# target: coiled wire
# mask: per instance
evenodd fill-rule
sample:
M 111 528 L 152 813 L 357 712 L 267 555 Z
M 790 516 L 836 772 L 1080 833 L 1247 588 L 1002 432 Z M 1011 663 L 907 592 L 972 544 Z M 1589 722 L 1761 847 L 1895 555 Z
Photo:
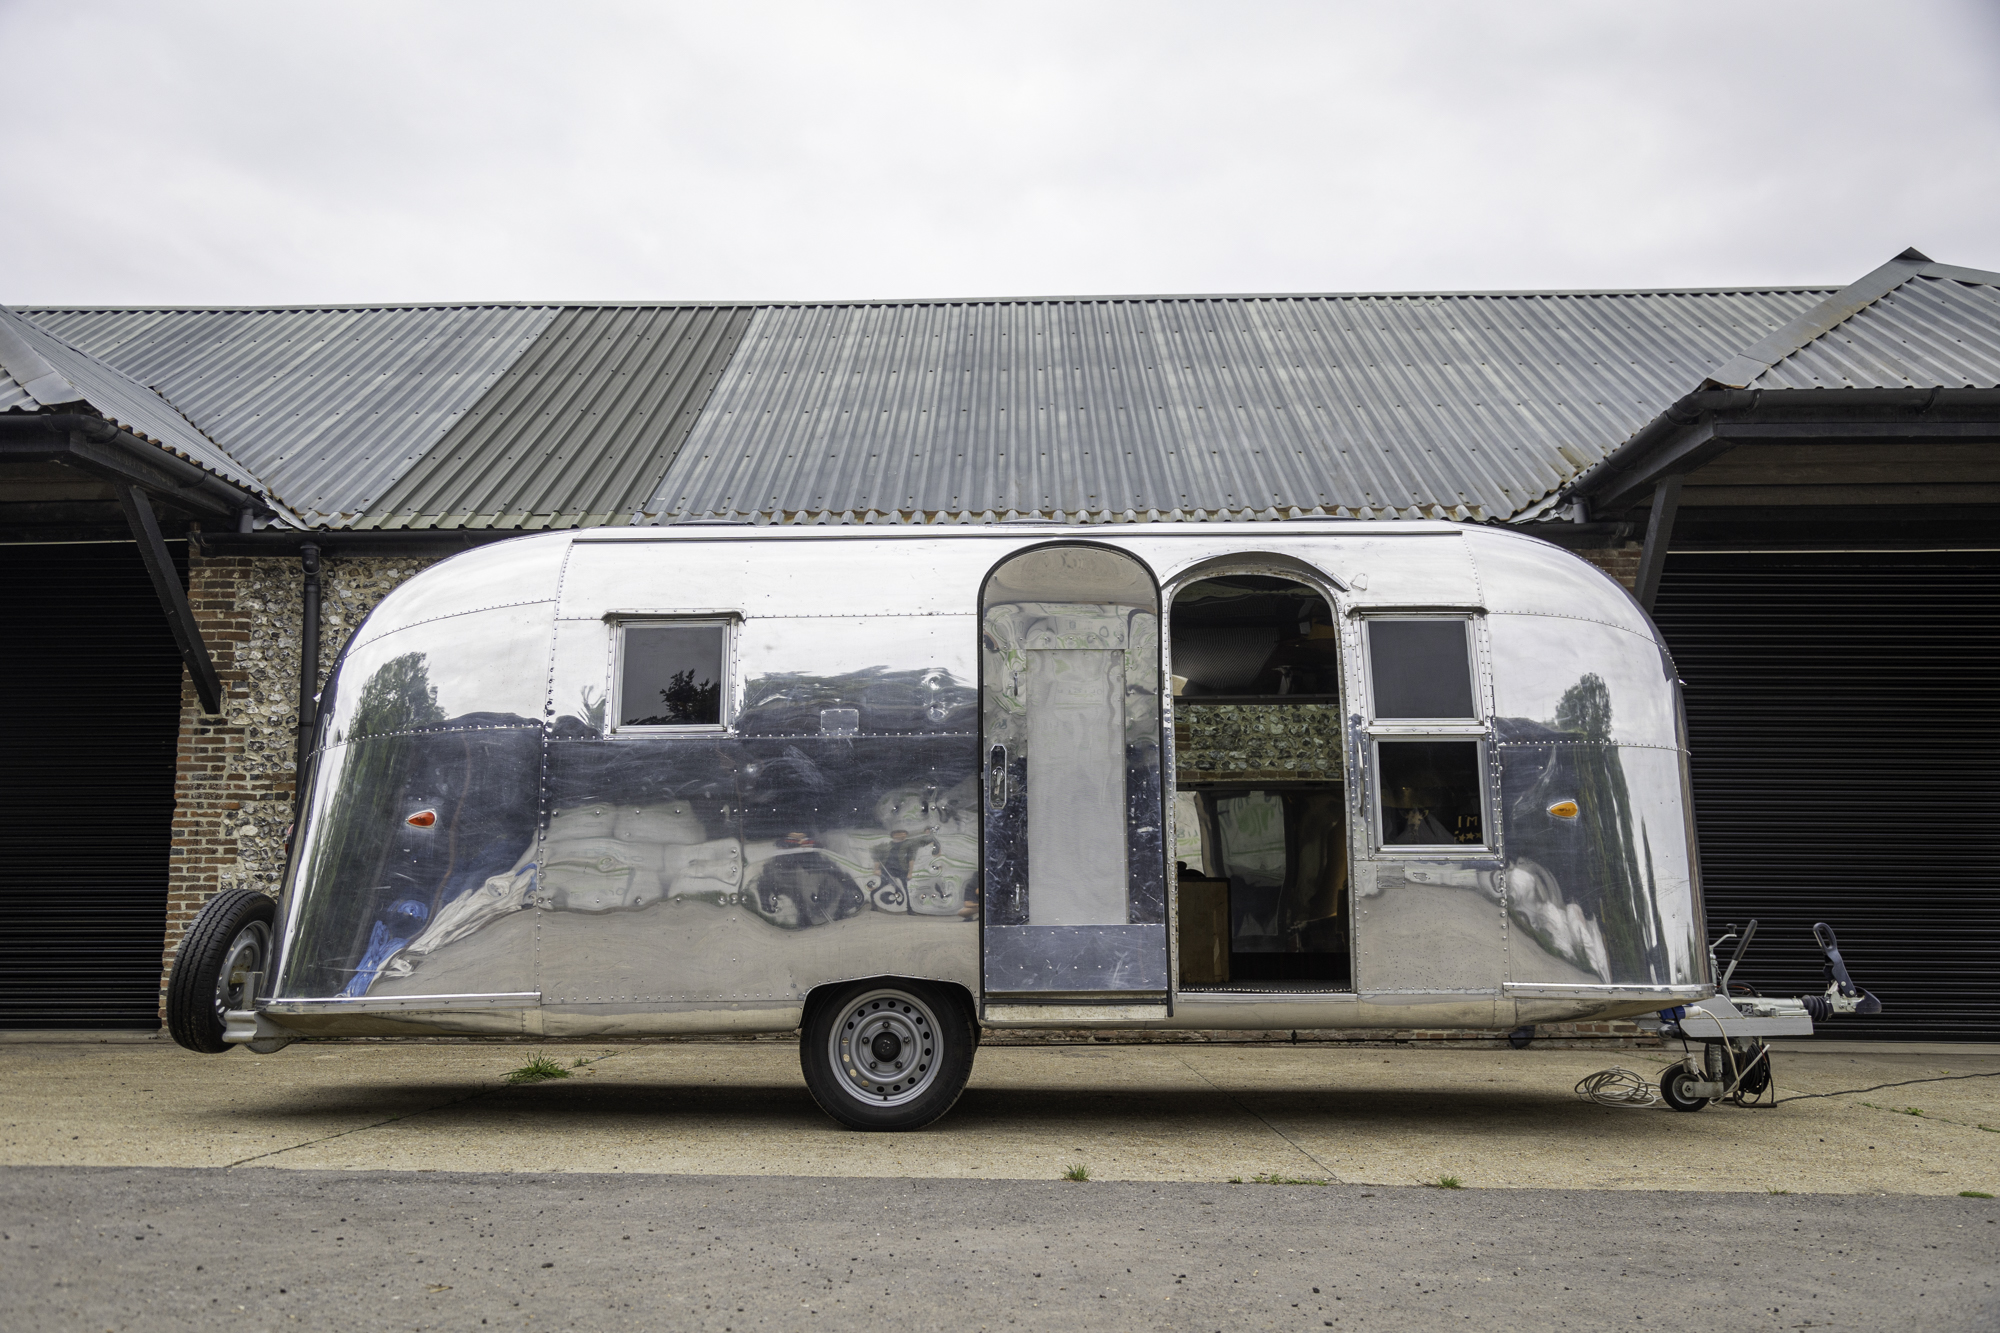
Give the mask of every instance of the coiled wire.
M 1585 1076 L 1573 1089 L 1580 1098 L 1602 1105 L 1632 1109 L 1642 1109 L 1659 1103 L 1660 1096 L 1653 1083 L 1643 1075 L 1622 1067 L 1614 1067 Z

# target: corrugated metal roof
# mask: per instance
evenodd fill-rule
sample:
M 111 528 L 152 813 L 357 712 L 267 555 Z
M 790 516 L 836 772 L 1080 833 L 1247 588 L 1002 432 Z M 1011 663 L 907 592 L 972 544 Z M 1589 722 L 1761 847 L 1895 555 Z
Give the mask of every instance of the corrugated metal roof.
M 348 526 L 436 444 L 558 314 L 556 307 L 484 306 L 239 310 L 35 310 L 22 312 L 67 341 L 155 388 L 269 486 L 271 494 L 312 526 Z
M 0 401 L 0 409 L 32 410 L 76 404 L 88 406 L 119 427 L 261 497 L 269 498 L 265 486 L 254 472 L 200 430 L 160 394 L 127 373 L 9 309 L 0 306 L 0 363 L 4 363 L 12 393 Z
M 1378 297 L 1159 298 L 784 306 L 761 308 L 664 484 L 644 508 L 650 517 L 727 515 L 795 519 L 844 514 L 900 519 L 1040 513 L 1103 519 L 1300 512 L 1509 517 L 1594 463 L 1737 352 L 1822 301 L 1826 290 Z
M 1987 283 L 1919 273 L 1782 359 L 1750 381 L 1748 387 L 1762 389 L 1880 388 L 2000 388 L 2000 274 Z
M 358 527 L 543 527 L 627 523 L 661 482 L 751 318 L 749 307 L 615 307 L 568 308 L 541 332 L 484 397 L 460 417 L 447 436 L 368 508 Z

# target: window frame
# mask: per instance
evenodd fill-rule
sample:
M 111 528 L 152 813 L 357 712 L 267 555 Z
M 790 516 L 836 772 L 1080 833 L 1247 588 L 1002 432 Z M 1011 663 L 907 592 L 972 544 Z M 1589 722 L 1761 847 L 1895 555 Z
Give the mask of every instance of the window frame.
M 1369 741 L 1373 780 L 1370 784 L 1370 843 L 1375 854 L 1433 856 L 1443 853 L 1465 853 L 1490 854 L 1498 849 L 1492 838 L 1492 787 L 1488 765 L 1489 746 L 1484 735 L 1457 734 L 1433 735 L 1390 734 L 1371 736 Z M 1475 769 L 1479 790 L 1482 840 L 1477 843 L 1405 844 L 1391 843 L 1386 840 L 1387 825 L 1381 799 L 1383 792 L 1381 745 L 1387 743 L 1467 741 L 1475 746 Z
M 1478 609 L 1405 607 L 1355 613 L 1360 626 L 1358 649 L 1367 749 L 1366 815 L 1368 856 L 1375 857 L 1408 857 L 1433 859 L 1445 856 L 1489 858 L 1499 853 L 1489 682 L 1483 668 L 1484 650 Z M 1381 745 L 1384 741 L 1455 741 L 1475 742 L 1481 818 L 1482 842 L 1427 845 L 1388 843 L 1383 807 Z M 1375 710 L 1372 624 L 1377 621 L 1441 621 L 1454 621 L 1463 624 L 1473 716 L 1453 718 L 1379 718 Z
M 737 614 L 712 612 L 681 615 L 653 614 L 622 616 L 612 619 L 611 683 L 607 692 L 610 702 L 605 727 L 605 735 L 677 735 L 726 734 L 734 724 L 736 708 L 734 683 L 741 618 Z M 676 628 L 721 627 L 722 636 L 717 723 L 670 724 L 623 724 L 627 629 Z
M 1447 611 L 1435 613 L 1403 612 L 1363 615 L 1361 653 L 1367 716 L 1370 726 L 1418 728 L 1426 731 L 1455 728 L 1483 728 L 1486 720 L 1474 615 Z M 1460 717 L 1409 717 L 1383 718 L 1377 713 L 1374 695 L 1373 625 L 1380 622 L 1433 622 L 1453 621 L 1463 625 L 1469 688 L 1473 713 Z

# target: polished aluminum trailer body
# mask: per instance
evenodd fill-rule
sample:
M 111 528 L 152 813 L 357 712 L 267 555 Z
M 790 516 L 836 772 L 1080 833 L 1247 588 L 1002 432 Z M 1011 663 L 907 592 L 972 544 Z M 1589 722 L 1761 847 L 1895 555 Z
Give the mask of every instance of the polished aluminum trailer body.
M 1572 554 L 1508 531 L 1441 523 L 1295 522 L 1199 525 L 906 527 L 690 526 L 546 533 L 473 549 L 420 573 L 386 597 L 348 643 L 328 688 L 258 1025 L 267 1036 L 450 1033 L 568 1037 L 793 1030 L 817 987 L 864 978 L 901 977 L 965 987 L 985 1024 L 1191 1028 L 1484 1028 L 1646 1013 L 1710 996 L 1678 681 L 1657 630 L 1625 590 Z M 1177 929 L 1175 712 L 1174 599 L 1201 580 L 1243 574 L 1290 581 L 1325 600 L 1325 650 L 1339 662 L 1337 782 L 1346 963 L 1339 986 L 1185 984 Z M 1459 846 L 1392 846 L 1378 765 L 1398 741 L 1475 746 L 1483 810 Z M 1367 646 L 1372 624 L 1423 619 L 1464 626 L 1474 697 L 1455 719 L 1385 717 Z M 633 719 L 626 656 L 662 628 L 715 644 L 722 679 L 688 711 Z

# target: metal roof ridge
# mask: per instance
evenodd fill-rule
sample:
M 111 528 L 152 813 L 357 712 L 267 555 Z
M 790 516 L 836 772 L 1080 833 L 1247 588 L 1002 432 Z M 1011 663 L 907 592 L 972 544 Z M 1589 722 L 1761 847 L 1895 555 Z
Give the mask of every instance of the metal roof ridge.
M 1913 246 L 1825 299 L 1821 303 L 1742 350 L 1708 376 L 1703 387 L 1745 389 L 1765 373 L 1914 278 L 1927 275 L 1927 269 L 1945 269 Z M 1955 270 L 1963 274 L 1978 270 Z
M 256 305 L 115 303 L 111 304 L 16 303 L 10 309 L 50 313 L 292 313 L 362 311 L 524 308 L 587 309 L 641 308 L 650 309 L 853 307 L 1134 303 L 1170 301 L 1437 300 L 1754 295 L 1773 293 L 1838 293 L 1846 289 L 1834 284 L 1771 283 L 1688 287 L 1536 289 L 1148 293 L 927 297 L 756 299 L 453 300 L 394 302 L 299 302 Z M 1956 269 L 1949 277 L 1981 271 Z M 2000 275 L 1981 274 L 1999 284 Z
M 139 440 L 187 462 L 267 502 L 279 516 L 297 522 L 259 474 L 247 467 L 167 396 L 10 307 L 0 306 L 0 350 L 10 363 L 1 368 L 22 383 L 15 369 L 35 377 L 21 387 L 39 407 L 82 405 Z M 35 386 L 64 394 L 59 399 L 46 398 Z

